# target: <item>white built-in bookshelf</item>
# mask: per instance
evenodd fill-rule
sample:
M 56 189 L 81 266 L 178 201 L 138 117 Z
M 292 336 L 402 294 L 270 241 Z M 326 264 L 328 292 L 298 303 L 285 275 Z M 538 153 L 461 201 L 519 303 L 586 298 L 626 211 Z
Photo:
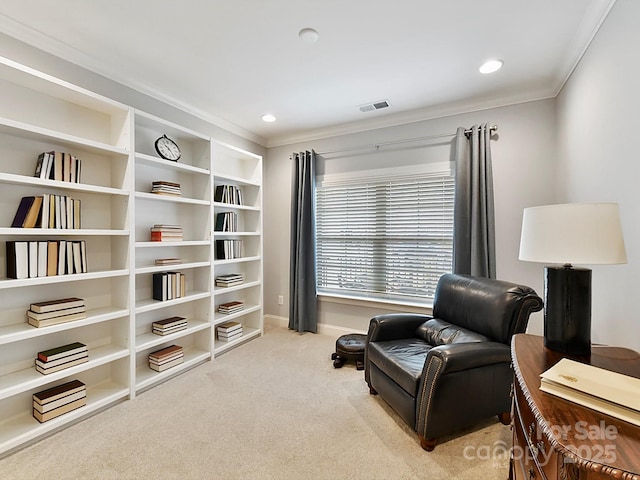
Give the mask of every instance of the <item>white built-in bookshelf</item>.
M 0 301 L 4 307 L 0 320 L 0 456 L 117 402 L 134 398 L 138 393 L 263 333 L 262 280 L 262 157 L 127 106 L 19 64 L 0 57 L 0 170 Z M 5 244 L 12 241 L 85 241 L 88 272 L 17 279 L 8 278 Z M 11 228 L 21 197 L 44 195 L 67 195 L 81 201 L 82 224 L 80 229 Z M 32 394 L 77 379 L 87 385 L 86 405 L 40 424 L 32 415 Z M 28 325 L 25 313 L 31 303 L 73 297 L 85 299 L 87 318 L 39 328 Z M 33 366 L 37 352 L 78 341 L 88 345 L 90 361 L 49 374 L 39 374 Z M 50 151 L 60 151 L 77 156 L 82 162 L 82 175 L 79 184 L 34 177 L 38 155 Z M 171 300 L 153 300 L 153 274 L 180 271 L 185 276 L 185 295 Z M 184 347 L 184 362 L 160 373 L 149 368 L 148 354 L 173 344 Z M 179 145 L 182 155 L 177 163 L 160 158 L 155 152 L 154 141 L 165 134 Z M 162 336 L 151 333 L 152 322 L 174 316 L 187 317 L 187 328 Z M 151 241 L 150 228 L 156 224 L 181 225 L 183 234 L 182 241 Z M 213 201 L 216 185 L 231 184 L 243 190 L 243 206 Z M 243 334 L 229 343 L 216 340 L 215 325 L 233 319 L 243 324 Z M 216 259 L 215 240 L 242 240 L 242 254 L 232 259 Z M 216 212 L 237 211 L 238 227 L 235 232 L 214 232 Z M 153 180 L 180 183 L 181 196 L 159 195 L 150 192 Z M 215 287 L 215 275 L 241 272 L 245 283 L 225 288 Z M 244 310 L 228 315 L 217 313 L 218 304 L 237 300 L 244 302 Z M 180 258 L 180 265 L 156 265 L 155 259 Z

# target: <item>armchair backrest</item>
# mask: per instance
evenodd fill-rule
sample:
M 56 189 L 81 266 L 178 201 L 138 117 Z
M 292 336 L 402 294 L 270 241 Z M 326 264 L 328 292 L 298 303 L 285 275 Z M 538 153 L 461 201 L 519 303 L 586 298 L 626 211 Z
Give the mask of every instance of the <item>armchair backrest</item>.
M 481 334 L 495 341 L 509 344 L 512 334 L 523 333 L 526 329 L 530 314 L 542 309 L 543 305 L 542 299 L 529 287 L 499 280 L 455 274 L 445 274 L 439 279 L 434 298 L 433 317 Z

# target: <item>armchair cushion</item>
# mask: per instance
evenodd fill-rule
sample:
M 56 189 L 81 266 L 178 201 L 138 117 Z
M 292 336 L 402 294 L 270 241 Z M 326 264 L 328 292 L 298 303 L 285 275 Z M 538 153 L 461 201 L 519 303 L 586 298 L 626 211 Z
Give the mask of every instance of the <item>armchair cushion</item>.
M 417 393 L 427 354 L 432 347 L 423 340 L 415 338 L 371 343 L 368 353 L 368 359 L 380 369 L 385 372 L 394 379 L 397 384 L 406 392 L 415 397 Z
M 435 346 L 458 343 L 481 342 L 490 341 L 487 337 L 476 332 L 471 331 L 467 329 L 450 323 L 440 319 L 434 318 L 425 322 L 418 327 L 415 333 L 416 337 L 420 338 L 430 345 Z

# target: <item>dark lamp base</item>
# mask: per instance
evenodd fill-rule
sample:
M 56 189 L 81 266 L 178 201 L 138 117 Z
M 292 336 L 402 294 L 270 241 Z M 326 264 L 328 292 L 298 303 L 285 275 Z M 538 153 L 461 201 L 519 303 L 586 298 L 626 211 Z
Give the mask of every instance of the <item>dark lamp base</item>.
M 545 267 L 545 303 L 544 326 L 544 344 L 547 348 L 565 354 L 581 356 L 590 355 L 591 311 L 591 270 L 583 268 L 566 267 Z

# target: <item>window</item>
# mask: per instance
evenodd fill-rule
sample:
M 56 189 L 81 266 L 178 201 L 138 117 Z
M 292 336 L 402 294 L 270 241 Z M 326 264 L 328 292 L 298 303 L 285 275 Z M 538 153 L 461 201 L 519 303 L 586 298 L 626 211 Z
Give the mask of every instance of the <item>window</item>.
M 435 172 L 362 177 L 325 178 L 318 182 L 316 195 L 317 277 L 318 293 L 351 296 L 358 298 L 388 300 L 415 303 L 431 303 L 437 282 L 441 274 L 452 271 L 452 259 L 454 178 L 447 165 L 445 169 L 441 167 Z

